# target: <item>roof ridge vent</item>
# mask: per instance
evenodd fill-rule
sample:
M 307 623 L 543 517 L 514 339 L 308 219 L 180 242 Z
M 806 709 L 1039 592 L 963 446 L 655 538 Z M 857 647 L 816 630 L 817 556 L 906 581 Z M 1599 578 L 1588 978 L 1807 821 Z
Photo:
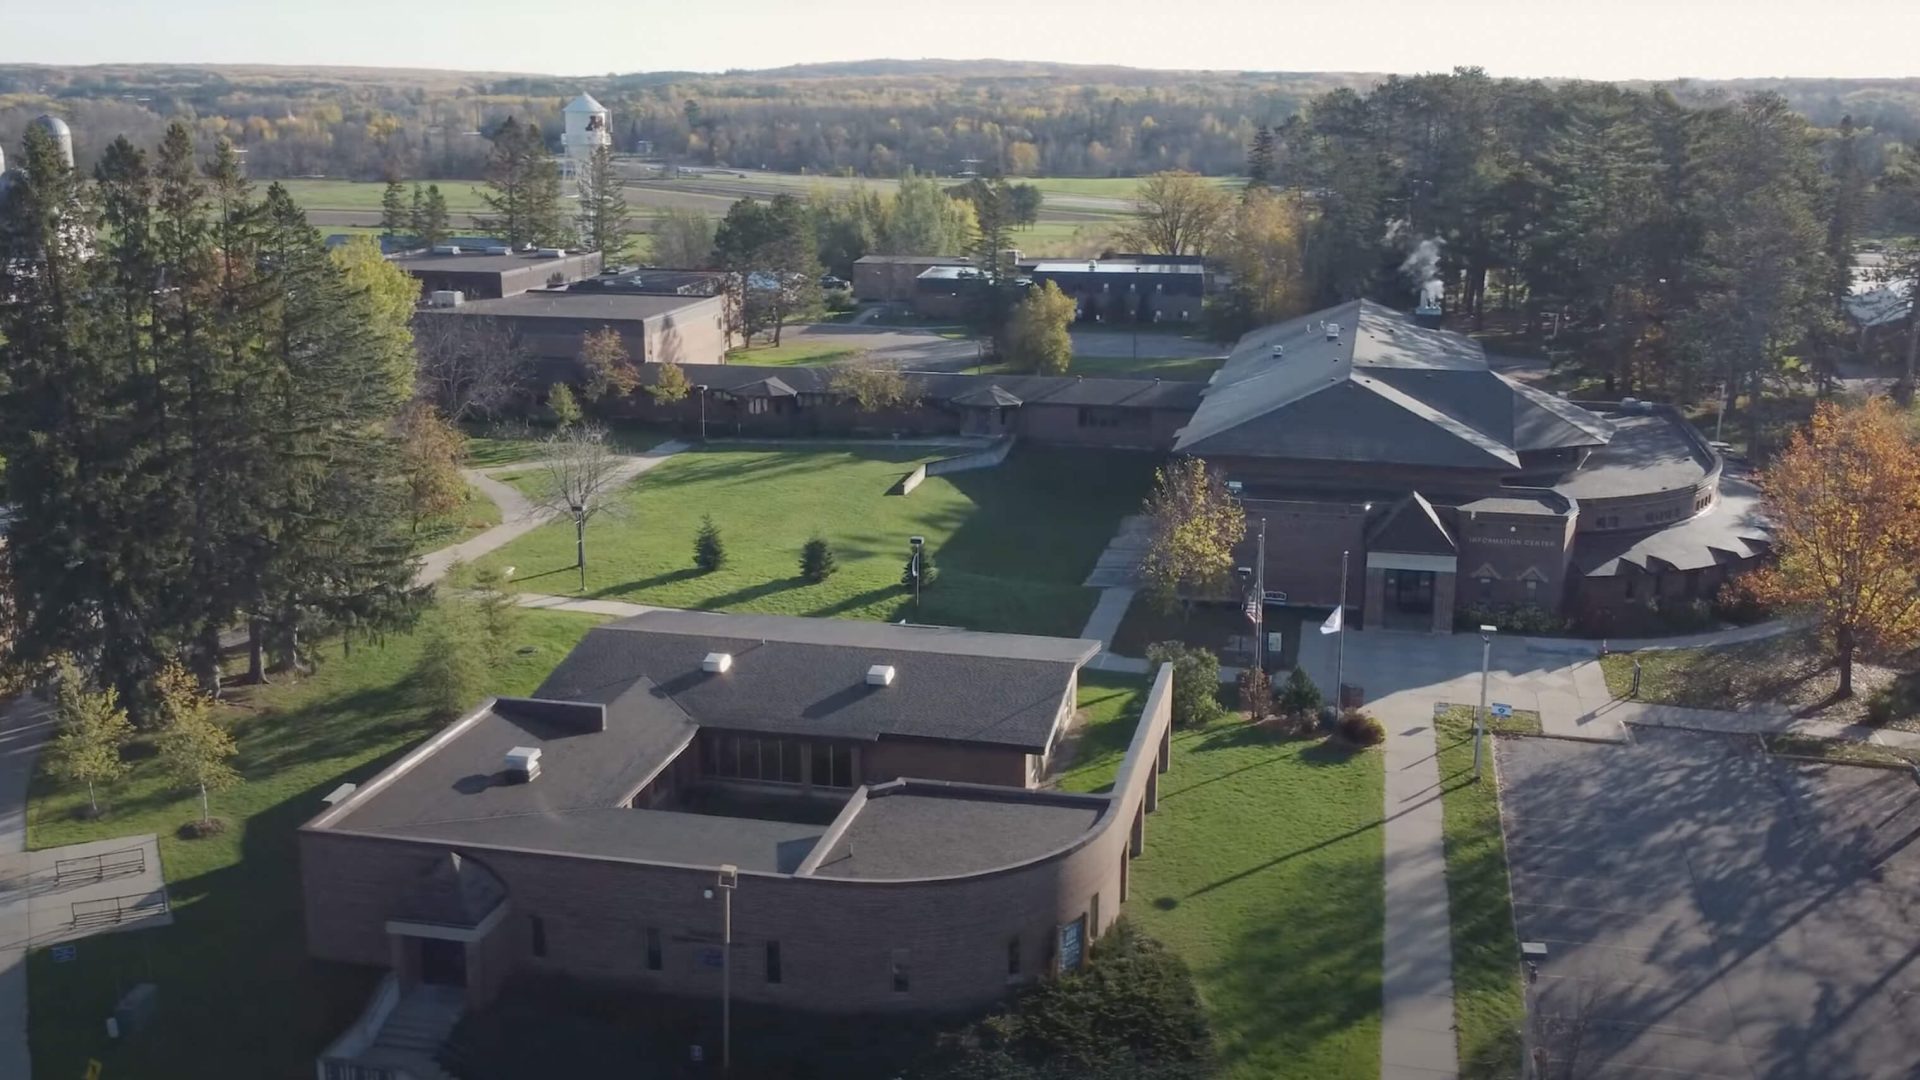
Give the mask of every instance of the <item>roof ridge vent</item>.
M 893 684 L 896 674 L 896 669 L 891 665 L 875 664 L 868 669 L 865 681 L 868 686 L 877 687 L 887 687 Z
M 733 658 L 731 653 L 717 651 L 706 654 L 702 662 L 702 670 L 707 673 L 714 674 L 720 674 L 728 672 L 732 666 Z

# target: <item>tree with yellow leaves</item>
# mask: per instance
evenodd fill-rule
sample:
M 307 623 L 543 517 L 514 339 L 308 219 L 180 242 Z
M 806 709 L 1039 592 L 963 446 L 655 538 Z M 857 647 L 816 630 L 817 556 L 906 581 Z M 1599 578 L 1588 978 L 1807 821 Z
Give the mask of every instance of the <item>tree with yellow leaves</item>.
M 1149 598 L 1163 611 L 1172 611 L 1198 598 L 1221 594 L 1229 584 L 1234 565 L 1234 550 L 1245 535 L 1244 510 L 1200 458 L 1183 457 L 1158 470 L 1145 509 L 1149 527 L 1149 543 L 1141 564 L 1141 575 Z
M 200 828 L 203 833 L 213 831 L 207 792 L 234 786 L 241 778 L 230 762 L 238 750 L 232 736 L 216 712 L 216 702 L 201 687 L 195 678 L 176 661 L 161 669 L 154 684 L 162 721 L 156 740 L 159 764 L 169 777 L 182 786 L 197 788 L 201 810 Z
M 1839 669 L 1838 697 L 1851 696 L 1854 658 L 1859 651 L 1877 652 L 1910 647 L 1920 636 L 1920 452 L 1900 415 L 1883 399 L 1856 406 L 1821 403 L 1808 430 L 1796 433 L 1786 449 L 1760 477 L 1775 541 L 1776 562 L 1753 576 L 1753 592 L 1765 603 L 1810 609 L 1833 649 Z
M 1207 254 L 1233 208 L 1233 199 L 1216 181 L 1185 170 L 1159 172 L 1141 181 L 1130 220 L 1115 232 L 1116 242 L 1129 251 L 1168 255 Z

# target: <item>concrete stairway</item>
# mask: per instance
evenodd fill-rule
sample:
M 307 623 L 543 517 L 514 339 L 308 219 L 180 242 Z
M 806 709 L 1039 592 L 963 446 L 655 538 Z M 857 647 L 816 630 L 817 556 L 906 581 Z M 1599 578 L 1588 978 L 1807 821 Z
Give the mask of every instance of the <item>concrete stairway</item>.
M 465 1011 L 465 992 L 459 988 L 421 985 L 408 992 L 394 1009 L 362 1060 L 402 1070 L 413 1080 L 455 1080 L 436 1064 L 435 1058 Z

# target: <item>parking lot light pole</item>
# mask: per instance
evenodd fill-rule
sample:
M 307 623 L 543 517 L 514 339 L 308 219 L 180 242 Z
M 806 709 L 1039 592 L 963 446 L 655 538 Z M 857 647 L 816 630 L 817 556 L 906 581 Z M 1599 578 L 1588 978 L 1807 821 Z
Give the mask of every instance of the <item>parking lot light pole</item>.
M 710 387 L 706 384 L 697 384 L 695 389 L 699 395 L 700 435 L 700 441 L 705 444 L 707 436 L 707 397 Z
M 1475 719 L 1473 753 L 1473 780 L 1479 782 L 1481 775 L 1482 742 L 1488 705 L 1488 689 L 1491 641 L 1493 634 L 1497 632 L 1496 627 L 1482 624 L 1479 628 L 1483 644 L 1483 657 L 1480 702 Z
M 922 580 L 924 537 L 919 535 L 910 536 L 911 555 L 910 560 L 910 576 L 912 580 L 914 608 L 917 616 L 920 609 L 920 596 Z

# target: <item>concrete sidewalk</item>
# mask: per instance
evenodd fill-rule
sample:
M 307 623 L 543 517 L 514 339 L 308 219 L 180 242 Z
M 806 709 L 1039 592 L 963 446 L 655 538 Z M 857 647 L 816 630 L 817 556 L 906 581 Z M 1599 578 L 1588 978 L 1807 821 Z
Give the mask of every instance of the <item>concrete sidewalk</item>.
M 6 704 L 0 715 L 0 855 L 15 856 L 27 851 L 26 798 L 40 748 L 53 733 L 52 706 L 27 693 Z M 26 950 L 33 936 L 28 902 L 0 904 L 0 1077 L 27 1079 L 31 1075 L 28 1033 Z
M 502 523 L 462 542 L 430 553 L 423 557 L 414 582 L 419 585 L 433 584 L 444 578 L 454 564 L 473 561 L 502 547 L 546 523 L 555 515 L 549 510 L 537 506 L 516 488 L 493 478 L 492 473 L 537 468 L 539 463 L 522 462 L 480 470 L 463 470 L 463 476 L 498 506 L 501 512 Z M 675 440 L 659 444 L 643 454 L 623 459 L 615 472 L 614 486 L 620 486 L 655 468 L 669 457 L 691 448 L 691 443 Z

